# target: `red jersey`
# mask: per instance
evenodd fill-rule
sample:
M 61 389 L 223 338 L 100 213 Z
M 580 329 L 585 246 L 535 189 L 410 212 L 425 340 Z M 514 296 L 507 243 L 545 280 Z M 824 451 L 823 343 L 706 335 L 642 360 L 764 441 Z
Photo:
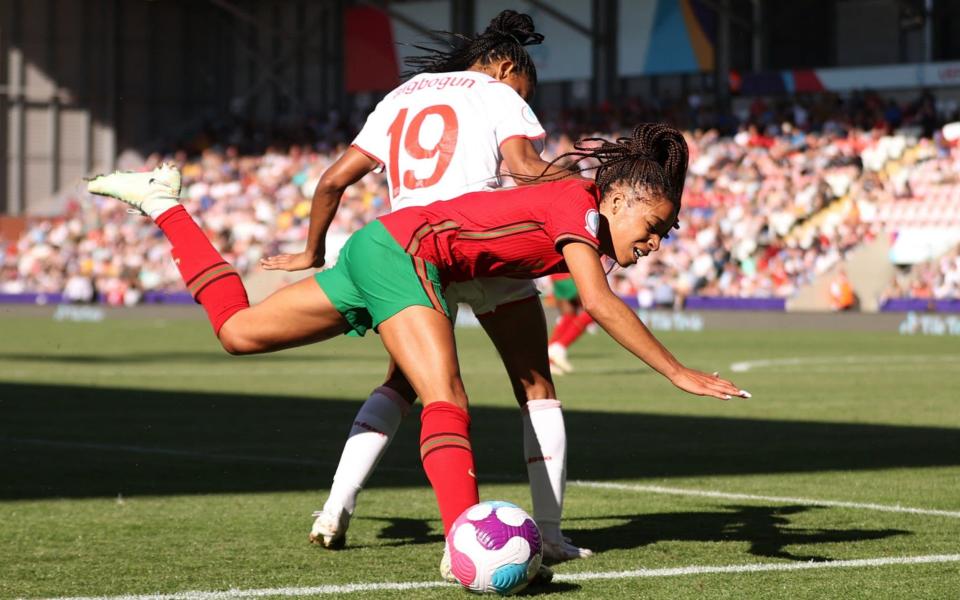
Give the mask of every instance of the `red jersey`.
M 406 252 L 436 265 L 445 281 L 464 281 L 479 277 L 508 277 L 531 279 L 558 272 L 569 272 L 559 248 L 567 241 L 584 242 L 599 250 L 597 234 L 599 223 L 598 190 L 592 182 L 580 180 L 566 180 L 503 190 L 468 193 L 450 200 L 400 210 L 378 218 Z

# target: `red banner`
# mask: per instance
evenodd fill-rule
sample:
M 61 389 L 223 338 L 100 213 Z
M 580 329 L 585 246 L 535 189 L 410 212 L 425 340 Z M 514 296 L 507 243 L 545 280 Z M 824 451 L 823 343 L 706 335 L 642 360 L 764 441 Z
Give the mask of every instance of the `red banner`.
M 385 91 L 389 91 L 399 85 L 399 77 L 395 45 L 390 20 L 387 14 L 381 10 L 373 7 L 351 7 L 346 10 L 344 16 L 344 47 L 345 85 L 347 93 Z

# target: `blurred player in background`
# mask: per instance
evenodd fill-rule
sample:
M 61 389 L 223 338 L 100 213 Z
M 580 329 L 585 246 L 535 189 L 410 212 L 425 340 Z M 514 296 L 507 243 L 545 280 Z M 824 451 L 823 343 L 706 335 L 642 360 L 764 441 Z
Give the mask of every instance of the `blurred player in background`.
M 371 114 L 349 150 L 323 175 L 315 192 L 307 245 L 304 253 L 264 258 L 263 268 L 292 271 L 324 265 L 324 239 L 345 188 L 376 168 L 386 169 L 393 211 L 443 200 L 471 191 L 499 188 L 501 163 L 517 183 L 564 178 L 572 172 L 551 166 L 540 158 L 545 131 L 525 100 L 534 92 L 537 70 L 524 46 L 542 42 L 530 17 L 507 9 L 494 18 L 484 32 L 472 38 L 454 36 L 451 50 L 408 60 L 418 74 L 386 95 Z M 560 525 L 566 479 L 566 435 L 562 412 L 549 371 L 545 317 L 534 285 L 528 280 L 493 278 L 453 284 L 446 289 L 446 302 L 455 321 L 457 303 L 469 304 L 501 355 L 522 413 L 524 452 L 530 483 L 534 517 L 544 537 L 544 558 L 555 561 L 591 556 L 591 550 L 576 547 L 563 537 Z M 355 418 L 323 510 L 318 512 L 309 539 L 333 550 L 342 547 L 358 495 L 381 458 L 417 396 L 406 377 L 391 363 L 385 383 L 372 391 Z
M 575 282 L 569 274 L 556 274 L 551 276 L 554 300 L 560 315 L 548 343 L 548 355 L 552 373 L 560 375 L 572 372 L 574 368 L 567 356 L 568 347 L 578 340 L 593 321 L 592 317 L 583 309 Z

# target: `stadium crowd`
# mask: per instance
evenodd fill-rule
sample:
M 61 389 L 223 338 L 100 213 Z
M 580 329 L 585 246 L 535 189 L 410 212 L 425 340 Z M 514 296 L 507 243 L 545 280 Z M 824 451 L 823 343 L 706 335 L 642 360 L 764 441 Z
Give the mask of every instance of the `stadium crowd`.
M 717 128 L 698 127 L 718 120 L 698 102 L 664 108 L 637 103 L 585 113 L 571 110 L 545 119 L 546 130 L 565 132 L 547 139 L 546 156 L 555 157 L 570 149 L 577 137 L 615 137 L 625 124 L 661 117 L 687 126 L 691 159 L 680 226 L 659 252 L 630 269 L 612 272 L 619 293 L 635 297 L 641 307 L 680 306 L 688 295 L 785 298 L 841 260 L 850 249 L 900 225 L 890 208 L 906 202 L 916 207 L 932 189 L 949 202 L 960 202 L 960 182 L 932 180 L 930 175 L 960 164 L 960 151 L 946 143 L 937 131 L 937 110 L 931 95 L 905 106 L 864 93 L 842 102 L 827 97 L 769 104 L 757 99 L 739 117 L 745 124 L 722 136 Z M 225 255 L 244 275 L 253 272 L 261 256 L 300 249 L 306 236 L 312 191 L 319 177 L 344 148 L 305 143 L 269 146 L 262 152 L 244 152 L 238 144 L 215 145 L 208 139 L 193 142 L 204 149 L 149 156 L 142 168 L 151 169 L 163 160 L 173 160 L 182 168 L 184 202 Z M 21 239 L 2 241 L 0 293 L 62 293 L 70 301 L 83 302 L 99 299 L 111 304 L 136 304 L 148 291 L 180 291 L 180 277 L 167 256 L 166 241 L 149 222 L 130 217 L 120 205 L 80 193 L 68 198 L 62 217 L 31 220 Z M 328 257 L 358 227 L 390 209 L 384 175 L 372 174 L 348 190 L 328 236 Z M 960 296 L 960 259 L 956 251 L 914 270 L 912 277 L 892 285 L 887 296 L 927 293 L 939 296 Z M 899 127 L 913 128 L 913 134 L 893 133 Z

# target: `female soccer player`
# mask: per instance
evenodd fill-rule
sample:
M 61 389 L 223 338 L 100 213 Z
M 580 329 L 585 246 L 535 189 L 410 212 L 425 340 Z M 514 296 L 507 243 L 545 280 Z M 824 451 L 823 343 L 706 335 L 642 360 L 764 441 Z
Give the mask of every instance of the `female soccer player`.
M 530 16 L 506 9 L 494 18 L 484 32 L 472 38 L 454 37 L 452 48 L 409 60 L 419 73 L 383 97 L 346 153 L 325 173 L 315 191 L 306 251 L 267 258 L 261 264 L 268 269 L 299 270 L 323 265 L 325 235 L 345 188 L 381 165 L 387 173 L 393 210 L 449 199 L 469 192 L 498 187 L 501 161 L 521 185 L 547 169 L 537 147 L 545 133 L 526 101 L 536 85 L 536 68 L 524 46 L 542 41 Z M 556 561 L 590 556 L 591 552 L 566 541 L 560 528 L 566 473 L 566 436 L 562 412 L 549 371 L 545 318 L 534 285 L 529 280 L 490 278 L 450 285 L 445 291 L 448 308 L 455 312 L 458 302 L 469 304 L 501 355 L 522 412 L 524 452 L 533 503 L 533 515 L 543 535 L 545 558 Z M 417 394 L 392 361 L 385 382 L 371 393 L 356 415 L 323 510 L 316 513 L 309 540 L 333 549 L 342 547 L 358 495 L 392 440 Z M 551 168 L 546 179 L 570 176 L 569 170 Z
M 548 342 L 548 354 L 552 373 L 561 375 L 575 370 L 567 357 L 567 350 L 586 330 L 593 320 L 587 312 L 582 310 L 577 289 L 575 283 L 569 274 L 556 274 L 551 276 L 554 299 L 560 316 Z
M 599 160 L 596 183 L 570 180 L 498 191 L 472 192 L 447 202 L 400 210 L 376 220 L 352 235 L 342 250 L 336 266 L 278 291 L 252 308 L 238 273 L 223 259 L 179 202 L 180 174 L 174 167 L 163 166 L 150 173 L 120 173 L 96 178 L 87 185 L 90 192 L 118 198 L 151 217 L 172 244 L 171 253 L 189 290 L 204 308 L 223 348 L 232 355 L 264 353 L 321 341 L 352 331 L 361 334 L 373 328 L 422 401 L 421 462 L 437 497 L 445 534 L 462 511 L 479 501 L 469 431 L 468 399 L 460 376 L 452 325 L 442 291 L 445 284 L 479 277 L 508 276 L 525 280 L 568 270 L 576 281 L 584 308 L 617 342 L 686 392 L 725 399 L 750 396 L 729 381 L 683 366 L 648 330 L 633 311 L 610 290 L 601 260 L 602 254 L 627 267 L 658 248 L 677 221 L 688 158 L 685 140 L 677 130 L 657 123 L 637 126 L 631 136 L 587 150 L 579 148 L 570 154 Z

